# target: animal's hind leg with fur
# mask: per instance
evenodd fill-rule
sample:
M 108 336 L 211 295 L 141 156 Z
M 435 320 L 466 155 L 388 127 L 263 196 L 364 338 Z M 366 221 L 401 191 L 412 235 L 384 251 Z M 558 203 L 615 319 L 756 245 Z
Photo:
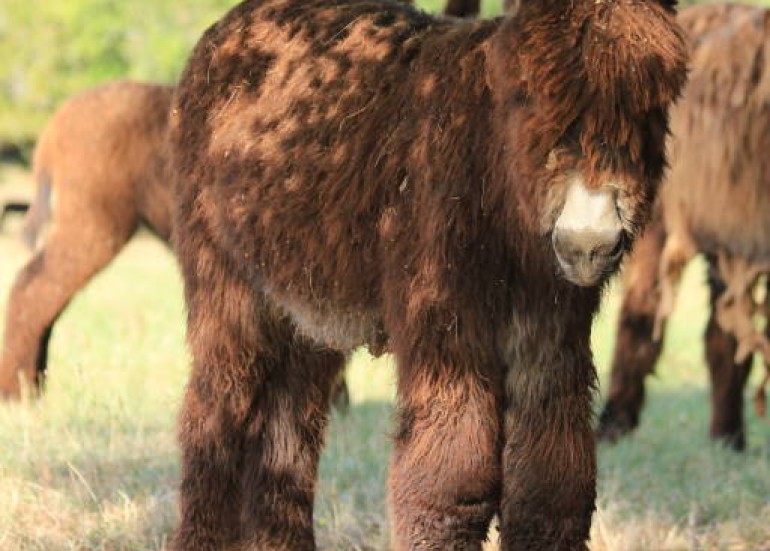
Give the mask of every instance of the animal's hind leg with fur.
M 121 250 L 134 231 L 135 225 L 132 220 L 89 218 L 89 212 L 85 211 L 64 223 L 56 223 L 44 246 L 34 254 L 17 275 L 8 299 L 2 353 L 0 360 L 0 397 L 14 399 L 20 397 L 25 387 L 33 393 L 42 388 L 46 366 L 48 342 L 54 323 L 74 295 Z
M 660 259 L 665 242 L 665 232 L 661 220 L 657 219 L 652 222 L 635 244 L 633 253 L 624 266 L 623 273 L 624 295 L 617 327 L 615 345 L 607 401 L 599 417 L 597 432 L 598 439 L 613 442 L 637 427 L 645 397 L 645 378 L 654 372 L 655 366 L 661 352 L 665 328 L 665 320 L 661 323 L 659 340 L 653 338 L 656 315 L 660 307 L 659 278 Z
M 313 502 L 318 463 L 332 387 L 344 363 L 344 354 L 314 345 L 296 334 L 295 327 L 258 300 L 254 289 L 209 248 L 197 251 L 190 266 L 184 266 L 189 313 L 188 338 L 193 358 L 193 367 L 180 418 L 180 437 L 183 453 L 182 481 L 180 490 L 181 520 L 172 547 L 175 551 L 220 551 L 226 549 L 270 551 L 299 551 L 315 549 L 312 521 Z
M 725 290 L 725 285 L 719 275 L 714 258 L 709 258 L 709 283 L 711 311 L 704 337 L 705 341 L 705 351 L 711 383 L 711 410 L 710 437 L 720 441 L 739 452 L 745 448 L 744 391 L 751 369 L 753 356 L 751 355 L 741 363 L 734 363 L 738 344 L 734 336 L 725 332 L 717 321 L 715 311 L 715 306 L 719 298 Z

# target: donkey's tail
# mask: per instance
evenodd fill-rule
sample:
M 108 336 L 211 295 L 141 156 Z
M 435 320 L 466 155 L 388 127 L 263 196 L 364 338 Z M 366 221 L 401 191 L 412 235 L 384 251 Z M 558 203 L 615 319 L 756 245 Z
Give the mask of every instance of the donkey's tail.
M 50 174 L 45 170 L 40 170 L 36 175 L 37 191 L 35 197 L 26 214 L 22 231 L 22 239 L 29 248 L 34 249 L 42 227 L 50 219 L 51 211 L 51 192 L 52 188 Z

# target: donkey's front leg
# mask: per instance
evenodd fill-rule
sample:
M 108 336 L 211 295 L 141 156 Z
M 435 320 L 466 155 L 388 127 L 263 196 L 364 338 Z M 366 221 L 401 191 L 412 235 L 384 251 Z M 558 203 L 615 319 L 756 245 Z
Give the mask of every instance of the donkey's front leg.
M 443 354 L 435 353 L 415 360 L 399 357 L 399 384 L 398 427 L 389 480 L 391 519 L 393 527 L 393 548 L 398 551 L 480 551 L 492 517 L 498 506 L 500 481 L 499 454 L 499 402 L 495 375 L 466 357 L 461 365 L 439 361 Z
M 569 550 L 586 550 L 596 495 L 596 463 L 591 404 L 595 381 L 595 372 L 589 347 L 590 319 L 590 314 L 585 320 L 569 324 L 553 319 L 518 319 L 507 347 L 510 364 L 506 380 L 507 406 L 504 423 L 503 476 L 503 491 L 501 506 L 502 549 L 506 551 Z

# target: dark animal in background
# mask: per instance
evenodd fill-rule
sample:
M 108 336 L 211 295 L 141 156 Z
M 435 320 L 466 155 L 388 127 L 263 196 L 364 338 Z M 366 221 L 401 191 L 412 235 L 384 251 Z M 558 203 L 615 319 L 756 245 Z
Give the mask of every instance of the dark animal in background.
M 683 11 L 679 19 L 693 41 L 692 71 L 682 99 L 672 111 L 672 167 L 661 190 L 655 221 L 639 240 L 624 272 L 625 293 L 618 327 L 608 400 L 600 417 L 598 436 L 611 441 L 637 427 L 644 398 L 644 380 L 653 370 L 661 351 L 665 321 L 672 308 L 674 288 L 686 263 L 697 253 L 704 253 L 708 261 L 711 313 L 704 337 L 711 384 L 712 415 L 709 434 L 738 450 L 745 449 L 743 394 L 755 350 L 767 360 L 768 340 L 753 326 L 752 314 L 767 313 L 767 306 L 756 309 L 751 295 L 760 275 L 770 267 L 770 160 L 766 153 L 770 147 L 770 115 L 766 107 L 770 99 L 770 12 L 762 8 L 737 5 L 700 5 Z
M 5 200 L 0 200 L 0 204 L 2 207 L 0 210 L 0 230 L 2 230 L 5 221 L 10 214 L 24 214 L 29 210 L 30 204 L 24 200 L 14 199 L 9 199 Z
M 480 9 L 480 0 L 448 0 L 444 9 L 444 14 L 446 15 L 463 18 L 478 16 Z
M 447 0 L 443 13 L 449 16 L 464 18 L 476 17 L 480 14 L 481 0 Z M 520 0 L 504 0 L 501 2 L 504 13 L 514 14 L 518 7 Z
M 25 152 L 28 144 L 24 143 L 11 143 L 0 139 L 0 165 L 14 165 L 25 166 L 26 162 L 26 157 Z M 9 195 L 3 192 L 0 196 L 0 230 L 2 230 L 5 221 L 10 214 L 25 214 L 29 207 L 29 202 L 24 198 L 17 197 L 13 194 Z
M 478 22 L 436 18 L 390 1 L 266 0 L 242 2 L 202 36 L 178 86 L 173 112 L 171 138 L 178 184 L 175 203 L 176 250 L 185 282 L 192 372 L 179 421 L 182 449 L 181 522 L 171 547 L 178 551 L 239 549 L 314 550 L 312 519 L 314 491 L 331 384 L 343 365 L 346 352 L 359 345 L 394 353 L 398 364 L 398 426 L 388 482 L 394 549 L 479 549 L 493 514 L 500 512 L 503 550 L 585 549 L 594 508 L 596 467 L 591 403 L 596 379 L 588 338 L 603 284 L 647 218 L 663 171 L 667 110 L 685 80 L 686 46 L 669 5 L 652 1 L 536 0 L 523 3 L 516 16 Z
M 31 144 L 23 140 L 17 143 L 5 141 L 0 138 L 0 163 L 24 166 L 28 165 L 27 153 L 31 148 Z
M 42 384 L 46 367 L 48 343 L 54 323 L 75 293 L 116 256 L 140 225 L 145 224 L 164 240 L 169 240 L 171 228 L 171 179 L 168 172 L 166 137 L 172 88 L 166 86 L 120 81 L 78 94 L 59 108 L 41 135 L 34 154 L 33 169 L 38 191 L 26 219 L 25 237 L 33 245 L 42 225 L 52 217 L 52 227 L 44 242 L 18 274 L 8 299 L 2 354 L 0 358 L 0 397 L 18 398 L 24 385 L 33 390 Z M 52 212 L 49 207 L 52 193 L 54 201 Z

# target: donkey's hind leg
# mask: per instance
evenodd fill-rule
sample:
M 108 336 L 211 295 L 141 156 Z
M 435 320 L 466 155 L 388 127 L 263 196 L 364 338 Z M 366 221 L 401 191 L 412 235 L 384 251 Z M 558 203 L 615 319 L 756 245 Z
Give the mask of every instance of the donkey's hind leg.
M 48 343 L 54 323 L 74 295 L 121 250 L 134 231 L 135 225 L 130 223 L 120 224 L 115 221 L 88 220 L 88 213 L 84 213 L 80 218 L 55 226 L 43 247 L 35 253 L 17 275 L 9 296 L 6 312 L 5 329 L 0 367 L 0 397 L 13 399 L 20 397 L 24 387 L 34 392 L 42 389 L 46 367 Z
M 735 359 L 738 343 L 734 335 L 725 332 L 717 320 L 716 303 L 725 291 L 726 286 L 713 257 L 709 257 L 708 283 L 710 292 L 710 316 L 704 333 L 705 351 L 711 386 L 711 402 L 712 406 L 710 426 L 710 437 L 721 442 L 737 451 L 745 450 L 746 441 L 744 412 L 744 390 L 751 371 L 753 355 L 749 355 L 743 362 L 737 364 Z

